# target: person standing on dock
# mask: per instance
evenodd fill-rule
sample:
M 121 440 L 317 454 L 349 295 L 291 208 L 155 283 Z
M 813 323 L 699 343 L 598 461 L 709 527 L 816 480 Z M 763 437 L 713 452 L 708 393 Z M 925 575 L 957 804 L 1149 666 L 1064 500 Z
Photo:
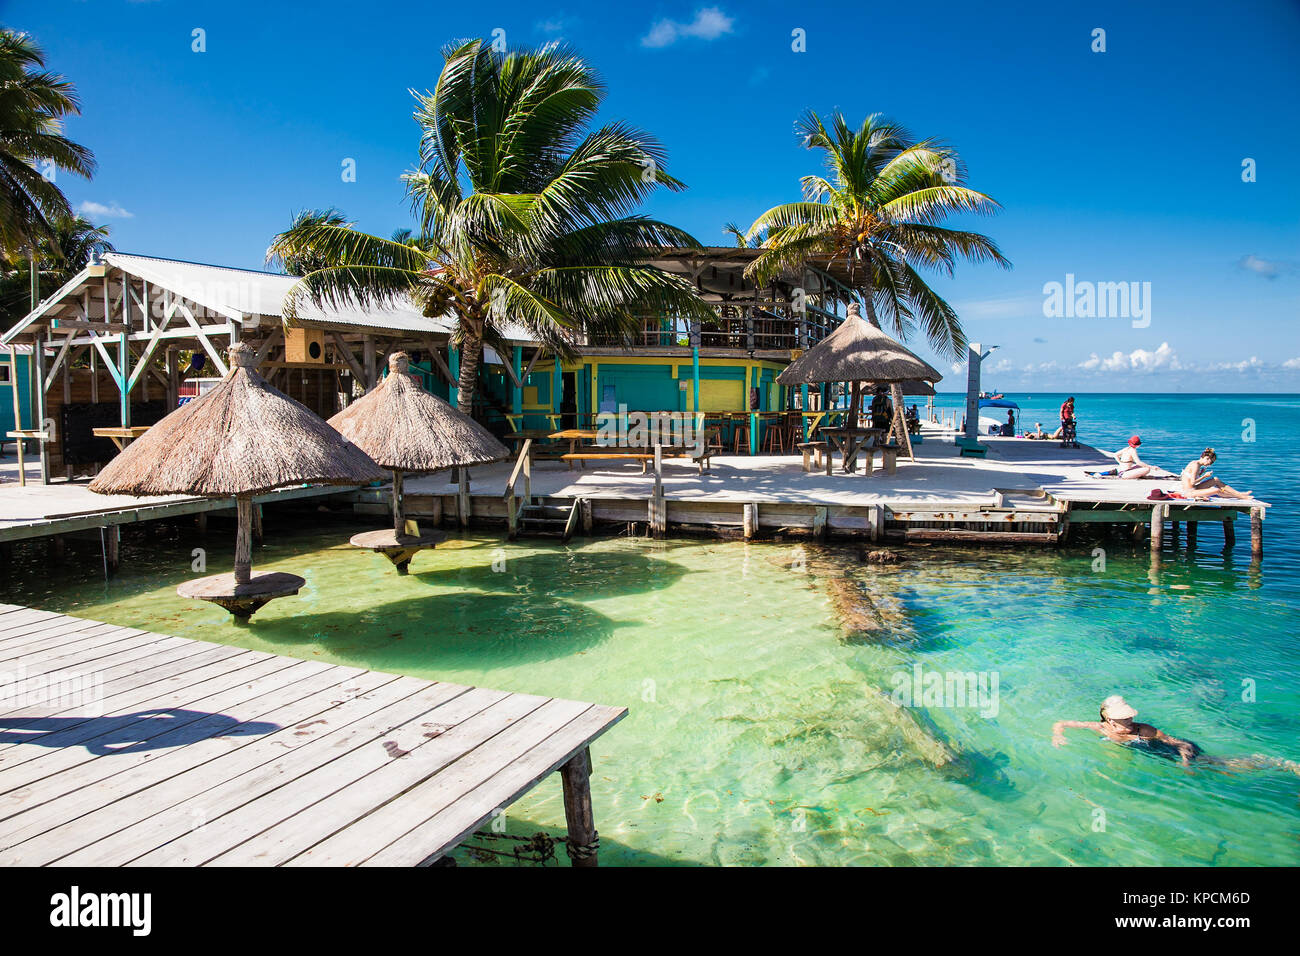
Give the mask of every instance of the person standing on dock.
M 1245 499 L 1253 498 L 1253 492 L 1238 492 L 1219 479 L 1215 478 L 1209 469 L 1218 458 L 1213 448 L 1206 448 L 1198 459 L 1188 463 L 1181 475 L 1182 494 L 1187 497 L 1201 499 L 1217 496 Z

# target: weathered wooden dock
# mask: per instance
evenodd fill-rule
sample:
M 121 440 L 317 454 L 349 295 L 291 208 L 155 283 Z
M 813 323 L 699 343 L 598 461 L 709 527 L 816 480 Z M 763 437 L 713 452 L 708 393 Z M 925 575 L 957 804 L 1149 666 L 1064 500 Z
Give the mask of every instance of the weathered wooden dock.
M 575 865 L 595 865 L 597 845 L 589 785 L 589 745 L 628 712 L 623 708 L 416 679 L 158 634 L 9 604 L 0 604 L 0 865 L 420 865 L 437 860 L 553 772 L 561 774 L 569 838 L 566 845 Z

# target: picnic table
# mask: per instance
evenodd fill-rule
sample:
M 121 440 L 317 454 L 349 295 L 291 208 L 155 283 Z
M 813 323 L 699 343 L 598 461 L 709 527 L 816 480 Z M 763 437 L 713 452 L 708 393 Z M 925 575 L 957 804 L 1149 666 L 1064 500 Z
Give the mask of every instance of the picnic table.
M 546 437 L 555 440 L 569 441 L 569 456 L 577 456 L 579 443 L 583 441 L 595 441 L 599 435 L 598 431 L 585 429 L 565 429 L 550 433 Z M 574 458 L 568 458 L 570 471 L 572 470 Z M 579 460 L 580 467 L 584 467 L 581 460 Z
M 93 428 L 92 432 L 95 437 L 110 438 L 120 450 L 124 450 L 127 444 L 143 435 L 152 426 L 137 426 L 133 427 L 105 427 Z
M 823 427 L 820 432 L 840 451 L 843 462 L 843 472 L 848 473 L 855 472 L 858 452 L 863 449 L 872 447 L 887 435 L 888 429 L 861 427 L 838 426 L 834 427 Z

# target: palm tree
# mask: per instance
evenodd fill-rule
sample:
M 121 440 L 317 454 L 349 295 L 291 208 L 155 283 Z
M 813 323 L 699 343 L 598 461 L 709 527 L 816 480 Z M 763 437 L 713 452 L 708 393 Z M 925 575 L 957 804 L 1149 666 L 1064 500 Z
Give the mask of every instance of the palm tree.
M 62 76 L 45 70 L 45 54 L 28 35 L 0 28 L 0 248 L 11 254 L 23 249 L 32 250 L 40 239 L 53 236 L 53 220 L 72 215 L 67 199 L 48 173 L 55 168 L 90 179 L 96 163 L 90 151 L 62 135 L 62 118 L 81 111 L 75 88 Z
M 32 287 L 31 268 L 34 261 L 36 269 L 38 300 L 43 300 L 72 278 L 91 261 L 106 252 L 113 251 L 108 226 L 97 226 L 81 216 L 55 216 L 49 224 L 53 234 L 38 241 L 35 256 L 25 255 L 6 256 L 0 252 L 0 327 L 8 328 L 29 311 L 29 291 Z
M 433 93 L 417 94 L 415 117 L 422 130 L 418 168 L 405 176 L 408 194 L 421 229 L 418 238 L 383 239 L 337 223 L 308 217 L 274 239 L 267 255 L 272 260 L 311 254 L 332 263 L 305 275 L 287 297 L 284 316 L 291 323 L 303 302 L 329 307 L 380 306 L 408 296 L 429 316 L 452 315 L 458 324 L 453 341 L 460 349 L 458 405 L 471 410 L 483 345 L 500 346 L 509 323 L 522 328 L 560 354 L 570 354 L 579 333 L 628 341 L 645 313 L 671 313 L 704 319 L 713 315 L 688 281 L 644 264 L 651 249 L 664 245 L 700 245 L 685 232 L 633 212 L 656 187 L 685 188 L 665 172 L 665 152 L 648 134 L 617 122 L 590 129 L 605 92 L 596 72 L 563 45 L 498 53 L 479 40 L 453 43 L 443 51 L 445 64 Z
M 959 359 L 967 342 L 956 311 L 926 283 L 916 268 L 935 268 L 951 275 L 957 256 L 974 262 L 991 261 L 1008 268 L 1010 264 L 990 237 L 940 225 L 948 215 L 958 213 L 991 214 L 1001 207 L 990 197 L 965 186 L 965 169 L 956 153 L 932 141 L 916 142 L 902 127 L 874 113 L 854 132 L 840 112 L 833 113 L 829 128 L 815 112 L 808 111 L 795 126 L 808 148 L 822 150 L 831 179 L 811 175 L 801 178 L 804 201 L 776 206 L 761 215 L 748 230 L 749 238 L 768 230 L 763 252 L 746 271 L 761 283 L 800 269 L 810 258 L 844 262 L 851 287 L 862 296 L 869 321 L 879 328 L 882 315 L 900 338 L 907 339 L 918 320 L 931 346 L 940 354 Z

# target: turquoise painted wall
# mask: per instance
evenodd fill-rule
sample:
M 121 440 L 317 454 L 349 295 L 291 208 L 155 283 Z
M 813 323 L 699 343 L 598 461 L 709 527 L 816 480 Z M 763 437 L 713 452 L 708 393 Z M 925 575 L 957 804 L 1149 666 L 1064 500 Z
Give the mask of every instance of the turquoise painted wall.
M 23 420 L 17 427 L 14 422 L 12 376 L 9 381 L 0 385 L 0 435 L 18 427 L 29 428 L 34 426 L 31 416 L 29 380 L 29 357 L 21 354 L 17 357 L 17 382 L 19 390 L 20 409 Z M 6 352 L 0 354 L 0 366 L 8 370 L 11 356 Z

